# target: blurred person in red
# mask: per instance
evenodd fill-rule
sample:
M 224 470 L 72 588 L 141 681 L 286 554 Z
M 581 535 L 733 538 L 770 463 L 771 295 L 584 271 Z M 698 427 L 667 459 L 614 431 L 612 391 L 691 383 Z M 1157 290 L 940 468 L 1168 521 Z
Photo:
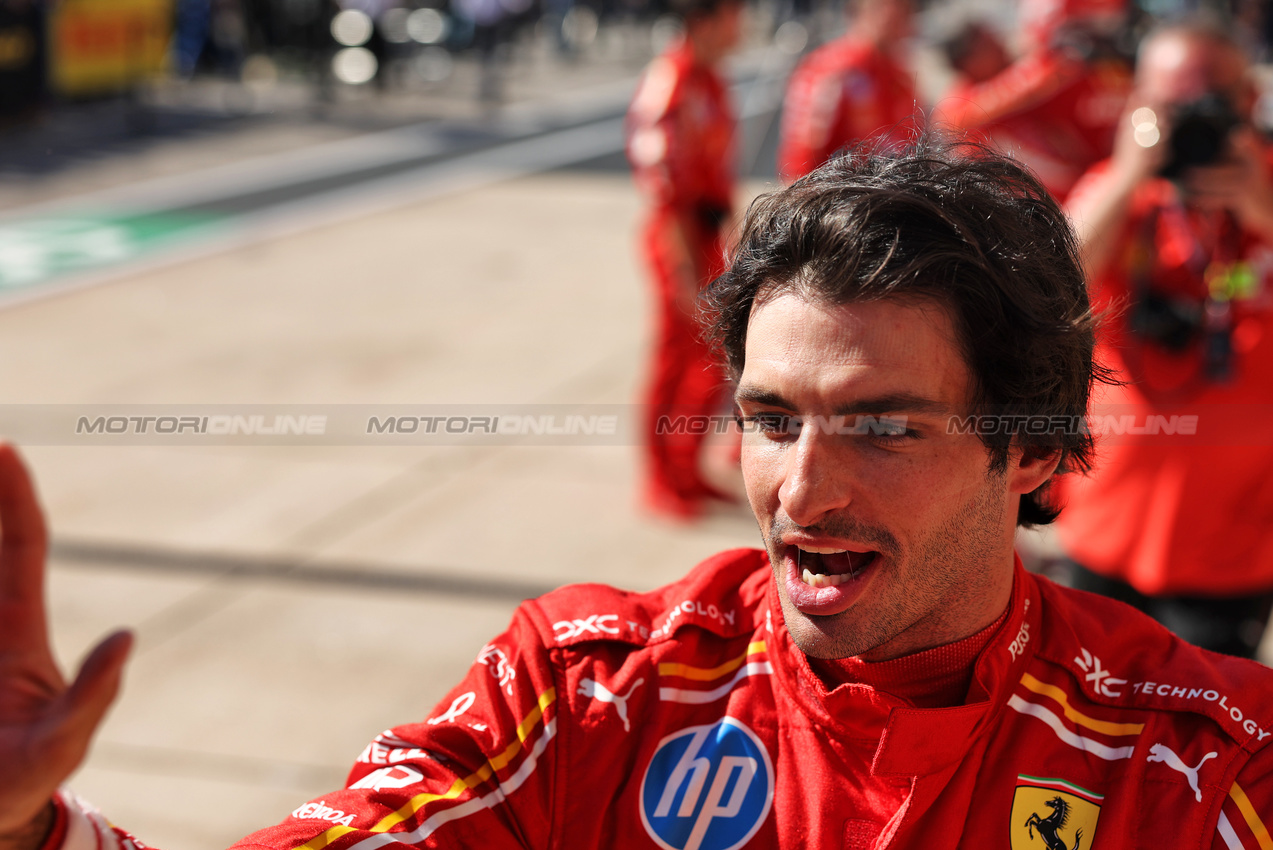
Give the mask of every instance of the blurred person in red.
M 848 9 L 853 18 L 846 34 L 814 51 L 794 70 L 787 89 L 778 150 L 778 173 L 789 183 L 817 167 L 842 147 L 880 135 L 886 146 L 908 143 L 916 128 L 916 95 L 912 73 L 895 53 L 897 47 L 911 32 L 913 9 L 911 0 L 849 0 Z
M 963 103 L 970 99 L 978 86 L 994 78 L 1009 67 L 1012 62 L 1011 54 L 996 31 L 982 21 L 968 21 L 953 35 L 942 43 L 942 50 L 948 63 L 958 76 L 957 82 L 945 96 Z
M 637 186 L 649 207 L 641 247 L 655 291 L 656 328 L 655 351 L 645 399 L 646 475 L 642 499 L 645 508 L 681 520 L 698 516 L 710 498 L 730 499 L 705 481 L 698 467 L 705 434 L 675 424 L 716 414 L 725 400 L 725 377 L 701 338 L 694 315 L 699 290 L 724 268 L 724 230 L 733 212 L 735 125 L 726 85 L 715 69 L 740 40 L 742 0 L 679 0 L 678 9 L 684 21 L 684 34 L 646 68 L 627 116 L 627 152 Z
M 1089 478 L 1066 481 L 1061 490 L 1068 506 L 1057 528 L 1074 566 L 1075 586 L 1120 598 L 1150 613 L 1190 642 L 1233 655 L 1254 656 L 1273 605 L 1273 438 L 1265 408 L 1273 399 L 1273 152 L 1248 121 L 1256 96 L 1245 55 L 1228 33 L 1200 24 L 1180 24 L 1151 33 L 1142 47 L 1133 98 L 1112 158 L 1083 177 L 1067 206 L 1079 232 L 1096 305 L 1108 312 L 1101 356 L 1126 382 L 1096 398 L 1095 422 L 1111 422 L 1096 470 Z M 1131 425 L 1151 435 L 1130 437 L 1123 425 L 1129 415 Z
M 1053 195 L 1064 200 L 1080 175 L 1112 152 L 1115 131 L 1132 84 L 1130 50 L 1127 44 L 1128 3 L 1124 0 L 1029 0 L 1021 6 L 1021 28 L 1026 47 L 1024 55 L 988 78 L 966 73 L 961 81 L 941 99 L 934 113 L 933 122 L 952 129 L 971 131 L 1009 151 L 1032 168 Z

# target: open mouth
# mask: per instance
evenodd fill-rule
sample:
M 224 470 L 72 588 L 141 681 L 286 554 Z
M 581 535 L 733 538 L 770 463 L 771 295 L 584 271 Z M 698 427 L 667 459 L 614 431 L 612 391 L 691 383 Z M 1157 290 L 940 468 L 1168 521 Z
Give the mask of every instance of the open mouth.
M 860 552 L 844 550 L 796 546 L 797 574 L 805 584 L 816 588 L 837 586 L 854 580 L 875 562 L 879 554 L 875 551 Z

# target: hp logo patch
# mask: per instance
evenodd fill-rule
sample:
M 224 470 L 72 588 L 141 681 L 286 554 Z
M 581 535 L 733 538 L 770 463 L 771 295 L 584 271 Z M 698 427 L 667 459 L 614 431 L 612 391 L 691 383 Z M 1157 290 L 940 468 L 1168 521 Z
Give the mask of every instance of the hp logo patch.
M 665 850 L 733 850 L 745 844 L 764 822 L 772 805 L 775 782 L 772 764 L 767 750 L 752 730 L 731 716 L 714 724 L 690 727 L 663 738 L 652 758 L 640 788 L 641 819 L 649 835 Z

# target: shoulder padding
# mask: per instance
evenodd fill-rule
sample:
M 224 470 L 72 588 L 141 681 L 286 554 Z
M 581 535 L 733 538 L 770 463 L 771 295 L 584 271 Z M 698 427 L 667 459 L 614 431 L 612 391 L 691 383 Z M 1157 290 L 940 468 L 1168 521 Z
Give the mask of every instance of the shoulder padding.
M 1200 714 L 1213 720 L 1236 744 L 1253 751 L 1273 741 L 1273 670 L 1252 661 L 1220 655 L 1188 644 L 1141 612 L 1116 600 L 1057 586 L 1041 578 L 1039 583 L 1044 605 L 1043 639 L 1037 656 L 1067 669 L 1084 695 L 1095 702 L 1121 708 Z
M 700 628 L 727 639 L 753 632 L 756 612 L 762 606 L 771 570 L 764 550 L 738 549 L 720 553 L 698 564 L 681 580 L 649 592 L 638 593 L 600 584 L 569 585 L 526 603 L 523 610 L 535 624 L 546 647 L 566 647 L 594 641 L 616 641 L 637 645 L 649 645 L 667 640 L 684 627 Z

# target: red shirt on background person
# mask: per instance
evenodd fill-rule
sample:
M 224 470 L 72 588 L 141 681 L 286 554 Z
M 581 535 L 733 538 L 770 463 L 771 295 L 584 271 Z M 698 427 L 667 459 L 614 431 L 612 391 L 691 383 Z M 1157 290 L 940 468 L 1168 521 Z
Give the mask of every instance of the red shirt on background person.
M 1101 462 L 1091 477 L 1066 481 L 1059 494 L 1067 506 L 1057 527 L 1066 551 L 1078 564 L 1079 585 L 1116 594 L 1158 616 L 1188 639 L 1227 653 L 1253 656 L 1273 602 L 1273 423 L 1267 407 L 1273 402 L 1273 190 L 1269 149 L 1243 120 L 1255 101 L 1245 59 L 1231 39 L 1206 28 L 1169 28 L 1151 36 L 1142 49 L 1133 104 L 1111 160 L 1095 168 L 1076 187 L 1067 205 L 1082 239 L 1096 307 L 1107 312 L 1098 356 L 1125 381 L 1098 393 L 1093 411 L 1101 442 Z M 1217 162 L 1184 168 L 1170 180 L 1173 121 L 1205 97 L 1227 104 L 1237 125 L 1224 139 Z
M 954 130 L 971 131 L 1012 153 L 1032 168 L 1055 196 L 1064 200 L 1080 176 L 1112 151 L 1115 131 L 1133 82 L 1129 60 L 1112 50 L 1113 34 L 1125 16 L 1126 0 L 1070 0 L 1060 3 L 1025 3 L 1021 11 L 1027 46 L 1026 54 L 989 79 L 962 81 L 944 95 L 934 111 L 934 123 Z
M 779 174 L 789 182 L 811 171 L 842 147 L 881 135 L 891 147 L 906 143 L 914 136 L 917 125 L 916 94 L 912 73 L 894 54 L 897 42 L 910 34 L 912 9 L 910 0 L 859 0 L 851 5 L 854 17 L 848 33 L 809 54 L 794 71 L 788 84 L 778 151 Z

